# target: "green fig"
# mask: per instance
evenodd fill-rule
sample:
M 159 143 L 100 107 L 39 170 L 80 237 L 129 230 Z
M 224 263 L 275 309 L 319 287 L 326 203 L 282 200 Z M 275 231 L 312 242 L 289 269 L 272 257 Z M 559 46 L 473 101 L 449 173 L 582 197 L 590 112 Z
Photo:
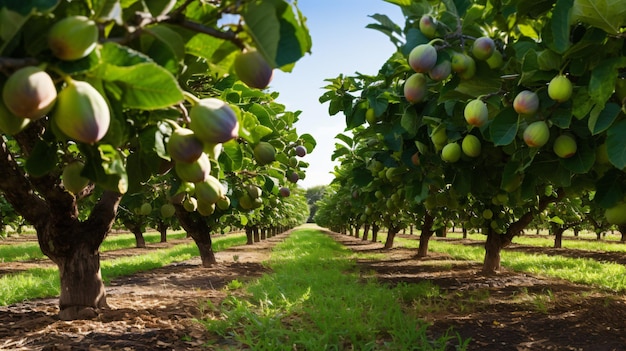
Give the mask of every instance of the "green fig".
M 196 198 L 200 201 L 207 203 L 213 204 L 218 202 L 218 200 L 224 196 L 224 190 L 223 186 L 218 179 L 210 175 L 209 175 L 205 181 L 201 182 L 195 183 L 195 190 Z
M 260 166 L 265 165 L 270 163 L 274 161 L 276 156 L 276 152 L 274 147 L 268 142 L 261 141 L 254 147 L 253 152 L 255 159 Z
M 83 16 L 70 16 L 62 19 L 54 24 L 50 29 L 48 36 L 48 44 L 54 56 L 62 60 L 69 61 L 77 60 L 86 57 L 95 49 L 98 38 L 98 28 L 95 22 Z
M 572 95 L 573 87 L 571 81 L 564 75 L 558 75 L 549 82 L 548 88 L 548 94 L 550 98 L 558 102 L 564 102 L 570 99 Z
M 535 148 L 539 148 L 546 144 L 549 139 L 550 135 L 549 128 L 546 122 L 542 121 L 538 121 L 532 123 L 526 127 L 523 134 L 523 138 L 526 144 L 530 147 Z
M 216 144 L 226 142 L 237 137 L 239 130 L 239 123 L 236 115 L 232 108 L 225 102 L 216 98 L 206 98 L 201 100 L 191 108 L 189 114 L 191 121 L 189 127 L 202 142 L 209 144 Z
M 57 98 L 57 93 L 56 88 L 52 79 L 46 72 L 37 67 L 29 66 L 19 69 L 9 76 L 2 90 L 2 97 L 5 105 L 8 110 L 18 117 L 36 120 L 46 115 L 52 108 Z
M 0 97 L 0 133 L 8 135 L 14 135 L 18 133 L 24 129 L 28 125 L 31 120 L 19 117 L 15 115 L 10 111 L 6 107 L 2 99 Z
M 414 104 L 423 101 L 428 91 L 427 82 L 425 75 L 421 73 L 415 73 L 410 76 L 406 80 L 404 84 L 404 96 L 408 102 Z
M 176 162 L 174 167 L 176 172 L 180 179 L 186 182 L 195 183 L 203 182 L 209 177 L 211 169 L 211 165 L 210 160 L 207 155 L 203 153 L 197 160 L 191 163 L 180 162 Z
M 166 203 L 167 204 L 163 204 L 160 209 L 161 216 L 164 218 L 168 218 L 172 217 L 175 213 L 175 208 L 172 204 Z
M 179 162 L 184 162 L 189 163 L 193 162 L 199 158 L 203 152 L 204 144 L 195 135 L 192 130 L 185 128 L 176 128 L 172 133 L 166 145 L 168 153 L 173 160 Z
M 235 57 L 234 66 L 235 72 L 241 81 L 250 87 L 259 89 L 263 89 L 267 87 L 271 81 L 273 76 L 273 71 L 271 66 L 267 62 L 261 53 L 255 50 L 246 50 Z
M 70 163 L 64 167 L 61 180 L 64 188 L 70 192 L 74 194 L 78 194 L 89 184 L 89 179 L 81 176 L 81 173 L 84 167 L 83 163 L 79 161 L 74 162 Z
M 421 44 L 412 49 L 409 54 L 408 62 L 411 67 L 415 72 L 420 73 L 425 73 L 429 71 L 436 65 L 437 59 L 437 52 L 434 46 L 427 44 Z
M 74 80 L 70 78 L 66 87 L 58 94 L 57 105 L 53 113 L 52 119 L 63 133 L 73 140 L 89 144 L 94 144 L 103 138 L 107 132 L 109 127 L 111 118 L 108 105 L 103 96 L 91 85 L 87 82 Z

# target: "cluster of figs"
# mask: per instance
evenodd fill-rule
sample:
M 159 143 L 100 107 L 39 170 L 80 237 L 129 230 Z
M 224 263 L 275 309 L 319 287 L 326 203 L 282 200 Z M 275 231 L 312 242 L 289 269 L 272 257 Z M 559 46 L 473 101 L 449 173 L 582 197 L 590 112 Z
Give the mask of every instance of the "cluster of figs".
M 443 50 L 449 46 L 444 44 L 438 49 L 435 44 L 444 40 L 438 37 L 438 24 L 436 19 L 426 13 L 420 19 L 418 26 L 423 35 L 432 40 L 428 43 L 419 45 L 410 51 L 407 62 L 414 72 L 404 82 L 404 97 L 411 104 L 420 103 L 427 98 L 429 80 L 437 82 L 447 80 L 455 73 L 462 80 L 473 78 L 476 73 L 476 61 L 483 61 L 492 69 L 500 69 L 504 64 L 503 55 L 498 49 L 493 39 L 487 36 L 479 37 L 474 39 L 468 52 L 461 52 L 450 50 Z M 549 124 L 537 116 L 540 105 L 540 98 L 535 91 L 523 90 L 516 95 L 513 102 L 513 109 L 527 121 L 523 134 L 523 140 L 528 147 L 540 148 L 547 144 L 550 138 Z M 470 132 L 460 142 L 448 142 L 445 128 L 436 128 L 431 135 L 431 140 L 437 149 L 441 151 L 443 161 L 452 163 L 457 162 L 463 154 L 471 158 L 478 157 L 481 153 L 481 143 L 478 137 Z M 467 102 L 464 111 L 465 120 L 471 126 L 479 128 L 485 125 L 489 120 L 489 109 L 482 96 Z M 550 98 L 558 103 L 566 102 L 572 97 L 573 85 L 566 75 L 558 74 L 549 82 L 547 91 Z M 577 152 L 577 144 L 573 134 L 564 133 L 555 138 L 552 149 L 558 157 L 565 158 L 571 157 Z

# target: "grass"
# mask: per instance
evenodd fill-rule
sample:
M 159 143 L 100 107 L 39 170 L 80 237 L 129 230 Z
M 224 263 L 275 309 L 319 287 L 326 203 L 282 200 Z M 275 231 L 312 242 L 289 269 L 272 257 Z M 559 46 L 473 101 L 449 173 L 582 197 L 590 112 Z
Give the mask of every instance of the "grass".
M 9 262 L 33 260 L 46 258 L 41 251 L 37 241 L 19 244 L 0 245 L 0 262 Z M 99 250 L 103 252 L 128 248 L 136 246 L 136 241 L 133 234 L 122 234 L 118 235 L 111 235 L 106 237 Z M 147 244 L 160 242 L 160 233 L 151 232 L 149 233 L 144 233 L 144 238 Z M 186 233 L 182 232 L 168 233 L 168 239 L 180 239 L 185 237 Z
M 553 256 L 541 254 L 528 254 L 520 252 L 502 250 L 501 255 L 501 264 L 505 267 L 517 271 L 527 272 L 538 275 L 558 278 L 620 292 L 626 291 L 626 266 L 615 263 L 603 262 L 585 258 L 570 258 L 557 255 Z M 457 259 L 469 260 L 483 262 L 485 252 L 483 246 L 468 246 L 434 240 L 430 240 L 429 249 L 434 252 L 446 253 Z M 415 240 L 396 238 L 396 244 L 411 248 L 417 248 L 419 243 Z
M 208 305 L 212 317 L 203 321 L 207 328 L 236 344 L 236 349 L 247 348 L 258 350 L 302 349 L 307 350 L 443 350 L 455 341 L 464 350 L 467 342 L 448 333 L 435 339 L 427 335 L 427 324 L 420 319 L 418 307 L 440 296 L 438 288 L 428 282 L 417 284 L 381 285 L 373 279 L 361 279 L 353 257 L 349 251 L 321 232 L 311 229 L 301 229 L 292 233 L 289 238 L 275 247 L 268 265 L 274 272 L 245 285 L 242 292 L 228 296 L 219 306 Z
M 0 305 L 7 305 L 29 299 L 58 296 L 60 292 L 59 274 L 58 269 L 54 268 L 45 268 L 29 269 L 23 272 L 5 275 L 0 278 Z M 101 262 L 102 279 L 107 283 L 114 278 L 161 267 L 171 263 L 183 261 L 200 255 L 196 246 L 192 243 L 177 245 L 167 249 L 160 249 L 146 254 L 119 258 L 111 260 L 105 260 Z M 232 246 L 245 244 L 246 239 L 243 234 L 213 238 L 213 250 L 216 252 Z

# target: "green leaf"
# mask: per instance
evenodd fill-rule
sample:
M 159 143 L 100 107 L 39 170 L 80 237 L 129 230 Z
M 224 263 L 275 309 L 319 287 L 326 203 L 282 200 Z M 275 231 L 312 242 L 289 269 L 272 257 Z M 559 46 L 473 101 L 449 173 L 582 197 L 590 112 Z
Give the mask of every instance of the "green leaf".
M 182 91 L 173 75 L 164 68 L 154 63 L 142 63 L 129 67 L 123 67 L 107 65 L 99 73 L 101 79 L 113 83 L 118 86 L 121 92 L 121 102 L 124 107 L 147 110 L 151 110 L 165 108 L 176 104 L 180 102 L 184 99 Z
M 556 108 L 552 113 L 550 120 L 552 124 L 562 129 L 566 129 L 570 127 L 572 119 L 572 111 L 567 108 Z
M 565 222 L 560 218 L 561 217 L 555 216 L 549 219 L 550 222 L 555 223 L 561 225 L 565 224 Z
M 222 161 L 226 161 L 227 167 L 223 170 L 226 172 L 233 172 L 241 169 L 243 165 L 243 153 L 239 144 L 234 140 L 232 140 L 223 144 L 224 152 L 221 153 L 219 158 L 220 164 L 225 163 Z
M 350 148 L 354 146 L 354 142 L 352 138 L 346 135 L 340 133 L 335 136 L 335 138 L 340 140 L 344 142 Z
M 594 164 L 595 163 L 596 155 L 595 149 L 590 147 L 585 143 L 579 143 L 576 153 L 572 156 L 568 158 L 561 160 L 562 165 L 567 169 L 574 173 L 580 174 L 584 174 L 590 171 Z
M 168 69 L 171 73 L 176 74 L 179 70 L 179 63 L 184 59 L 185 51 L 184 40 L 179 34 L 168 27 L 163 25 L 159 25 L 148 28 L 143 32 L 150 35 L 141 36 L 144 50 L 142 50 L 162 66 Z
M 30 175 L 34 177 L 39 177 L 49 173 L 49 172 L 55 168 L 58 161 L 57 150 L 56 144 L 53 143 L 49 144 L 42 140 L 38 140 L 33 149 L 30 156 L 26 161 L 25 168 Z
M 23 15 L 28 15 L 35 12 L 39 12 L 44 13 L 52 11 L 59 3 L 59 0 L 31 0 L 27 1 L 19 0 L 4 0 L 0 3 L 0 7 L 5 8 L 12 11 L 17 12 Z
M 608 129 L 607 134 L 607 150 L 610 162 L 618 169 L 622 170 L 626 168 L 626 138 L 624 137 L 626 134 L 626 120 L 622 120 L 616 123 Z
M 383 0 L 386 2 L 400 6 L 409 6 L 412 4 L 412 0 Z
M 512 107 L 502 109 L 499 114 L 494 117 L 489 126 L 489 130 L 490 136 L 493 141 L 495 146 L 502 146 L 510 144 L 516 137 L 519 125 L 518 124 L 518 115 Z
M 595 103 L 603 107 L 606 102 L 610 98 L 613 93 L 619 72 L 619 69 L 626 67 L 626 57 L 612 57 L 614 58 L 609 58 L 602 61 L 591 71 L 591 77 L 589 83 L 589 95 Z
M 599 28 L 610 34 L 619 34 L 621 27 L 626 26 L 626 0 L 575 0 L 572 10 L 572 22 L 580 21 Z
M 259 141 L 264 137 L 273 133 L 273 130 L 270 128 L 260 124 L 256 126 L 250 131 L 251 137 L 252 135 L 253 140 Z
M 118 192 L 122 194 L 126 193 L 128 189 L 128 177 L 125 166 L 125 158 L 118 150 L 111 146 L 106 144 L 102 144 L 94 146 L 83 144 L 79 145 L 81 151 L 87 158 L 83 172 L 85 176 L 92 180 L 98 185 L 107 190 Z
M 603 177 L 596 182 L 596 193 L 594 199 L 595 202 L 603 208 L 609 208 L 613 206 L 624 198 L 623 179 L 622 172 L 618 170 L 614 169 L 607 171 Z
M 601 133 L 608 129 L 613 123 L 619 115 L 621 110 L 620 106 L 614 103 L 608 103 L 603 110 L 599 111 L 598 106 L 592 110 L 588 122 L 588 126 L 593 135 L 596 135 Z
M 417 114 L 414 108 L 409 108 L 405 110 L 402 116 L 401 123 L 402 126 L 407 132 L 410 136 L 416 136 L 419 126 L 419 119 Z
M 300 139 L 303 140 L 304 144 L 303 146 L 307 149 L 307 153 L 311 153 L 313 151 L 317 144 L 317 142 L 311 134 L 306 133 L 301 135 L 300 134 Z
M 570 46 L 569 34 L 570 30 L 570 16 L 571 10 L 574 0 L 557 0 L 554 8 L 552 12 L 551 27 L 553 42 L 553 47 L 557 53 L 564 53 Z

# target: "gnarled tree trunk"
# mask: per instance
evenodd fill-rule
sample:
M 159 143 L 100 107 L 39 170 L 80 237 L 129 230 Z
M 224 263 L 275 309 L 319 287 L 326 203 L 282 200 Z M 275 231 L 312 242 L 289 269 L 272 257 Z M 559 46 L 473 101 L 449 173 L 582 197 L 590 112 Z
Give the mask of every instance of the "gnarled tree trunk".
M 201 216 L 195 212 L 189 212 L 184 209 L 182 205 L 174 205 L 176 210 L 175 214 L 180 224 L 185 230 L 189 236 L 191 236 L 199 250 L 200 255 L 203 267 L 210 267 L 216 263 L 217 263 L 212 247 L 212 242 L 210 228 L 206 222 L 204 217 Z
M 434 232 L 432 228 L 434 222 L 434 218 L 427 210 L 423 218 L 420 237 L 418 250 L 417 257 L 426 257 L 428 254 L 428 247 L 429 241 L 432 236 Z

